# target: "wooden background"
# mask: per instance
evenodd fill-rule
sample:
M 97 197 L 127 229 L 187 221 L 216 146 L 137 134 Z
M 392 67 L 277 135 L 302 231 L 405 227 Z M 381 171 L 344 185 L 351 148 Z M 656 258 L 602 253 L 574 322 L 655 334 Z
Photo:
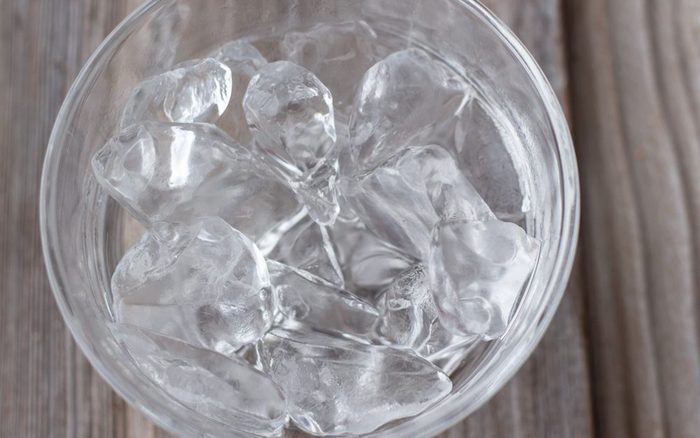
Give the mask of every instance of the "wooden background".
M 488 0 L 487 4 L 515 30 L 539 61 L 557 91 L 571 121 L 580 162 L 583 192 L 583 219 L 580 252 L 569 290 L 545 339 L 517 376 L 483 409 L 443 436 L 448 437 L 630 437 L 700 437 L 700 293 L 700 0 Z M 37 199 L 41 162 L 55 116 L 71 82 L 91 51 L 139 1 L 135 0 L 0 0 L 0 437 L 154 437 L 166 435 L 125 404 L 92 369 L 70 338 L 54 303 L 42 265 L 38 227 Z

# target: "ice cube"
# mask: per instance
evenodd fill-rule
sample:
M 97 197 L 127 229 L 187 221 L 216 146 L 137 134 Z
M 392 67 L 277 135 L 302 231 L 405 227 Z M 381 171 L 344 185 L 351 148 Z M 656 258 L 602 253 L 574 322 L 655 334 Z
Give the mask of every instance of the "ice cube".
M 492 220 L 488 221 L 452 221 L 441 223 L 434 230 L 429 266 L 430 282 L 441 323 L 453 333 L 465 336 L 481 336 L 485 339 L 494 339 L 503 334 L 522 291 L 535 266 L 539 251 L 539 242 L 515 224 Z
M 338 288 L 320 278 L 314 276 L 307 272 L 296 269 L 268 259 L 268 268 L 273 286 L 279 302 L 278 307 L 284 317 L 282 326 L 297 330 L 341 333 L 362 338 L 371 335 L 373 327 L 377 319 L 378 312 L 371 304 L 367 303 L 351 293 Z
M 415 261 L 409 256 L 405 255 L 401 251 L 380 239 L 372 233 L 356 218 L 349 220 L 344 220 L 339 218 L 333 226 L 329 228 L 329 235 L 338 256 L 339 263 L 343 270 L 343 274 L 347 288 L 354 291 L 358 295 L 372 299 L 384 287 L 391 283 L 395 276 L 409 268 Z
M 457 162 L 459 166 L 500 219 L 511 221 L 521 220 L 530 207 L 526 177 L 529 173 L 528 158 L 523 155 L 526 149 L 522 144 L 508 117 L 482 99 L 476 98 L 471 100 L 456 120 L 453 136 L 453 146 Z
M 420 264 L 400 274 L 388 287 L 378 305 L 380 316 L 377 327 L 378 334 L 391 345 L 405 346 L 417 351 L 421 349 L 430 337 L 433 326 L 438 316 L 432 300 L 432 294 L 424 267 Z
M 309 210 L 309 214 L 321 225 L 331 225 L 338 213 L 335 185 L 338 163 L 334 150 L 336 136 L 332 96 L 324 84 L 309 71 L 295 64 L 285 61 L 280 61 L 263 66 L 250 82 L 243 103 L 247 121 L 253 135 L 260 159 L 266 163 L 295 190 Z
M 305 174 L 317 166 L 331 150 L 336 140 L 336 136 L 332 96 L 324 84 L 309 71 L 295 64 L 285 61 L 280 61 L 263 66 L 250 83 L 244 101 L 246 117 L 265 159 L 286 174 Z
M 410 348 L 418 355 L 429 360 L 449 374 L 469 352 L 476 339 L 472 337 L 457 336 L 445 329 L 439 321 L 438 312 L 433 299 L 433 293 L 430 287 L 427 270 L 424 265 L 418 264 L 403 272 L 385 289 L 378 303 L 379 317 L 376 329 L 381 341 L 387 345 Z
M 377 36 L 372 28 L 364 21 L 351 21 L 330 24 L 326 23 L 319 23 L 306 32 L 293 32 L 286 34 L 281 44 L 282 52 L 288 60 L 304 67 L 315 73 L 318 77 L 330 90 L 334 98 L 335 110 L 347 113 L 363 75 L 375 63 L 375 48 Z
M 178 50 L 184 35 L 190 25 L 191 9 L 186 3 L 172 1 L 158 6 L 159 10 L 148 23 L 144 31 L 138 33 L 137 38 L 145 38 L 141 43 L 145 52 L 132 55 L 141 59 L 148 62 L 139 62 L 134 64 L 145 64 L 143 72 L 149 75 L 160 73 L 174 65 Z M 130 69 L 137 66 L 130 65 Z
M 238 39 L 227 43 L 211 52 L 208 57 L 217 59 L 231 68 L 232 71 L 236 69 L 239 73 L 247 75 L 249 78 L 255 75 L 260 68 L 268 62 L 257 48 L 251 44 L 248 40 L 242 39 Z M 245 84 L 243 89 L 247 88 L 247 84 Z
M 365 74 L 356 99 L 350 126 L 352 153 L 356 173 L 363 173 L 376 167 L 411 144 L 416 137 L 434 129 L 436 124 L 455 115 L 467 101 L 468 95 L 465 82 L 422 50 L 412 48 L 394 53 L 376 64 Z
M 440 146 L 410 147 L 358 180 L 346 179 L 340 184 L 343 194 L 364 224 L 375 234 L 416 259 L 425 260 L 429 252 L 432 228 L 441 220 L 460 219 L 485 220 L 493 217 L 489 208 L 473 187 L 456 166 L 453 157 Z
M 283 235 L 274 248 L 266 257 L 298 269 L 306 271 L 322 278 L 340 288 L 344 287 L 343 274 L 337 258 L 335 250 L 329 236 L 327 227 L 321 226 L 306 216 Z
M 484 220 L 493 218 L 493 214 L 487 204 L 457 166 L 451 155 L 442 147 L 434 145 L 408 149 L 398 161 L 398 168 L 407 175 L 419 175 L 419 180 L 424 184 L 426 192 L 436 214 L 441 220 L 456 219 L 475 219 Z
M 296 214 L 300 208 L 293 193 L 284 185 L 278 182 L 255 160 L 250 152 L 214 126 L 202 124 L 180 124 L 146 123 L 128 128 L 107 143 L 93 158 L 94 173 L 102 186 L 140 221 L 145 224 L 163 221 L 191 223 L 202 217 L 219 216 L 254 240 Z
M 230 68 L 232 73 L 232 91 L 229 106 L 218 122 L 221 128 L 242 144 L 250 143 L 251 138 L 242 104 L 244 96 L 251 79 L 267 61 L 254 45 L 246 40 L 240 39 L 230 42 L 218 48 L 209 54 L 209 57 L 217 59 Z
M 210 425 L 211 430 L 201 431 L 212 436 L 229 436 L 233 431 L 267 437 L 279 436 L 286 420 L 286 404 L 282 391 L 270 378 L 235 356 L 227 357 L 205 349 L 195 347 L 179 341 L 126 325 L 117 324 L 113 326 L 114 335 L 122 342 L 141 371 L 162 390 L 187 408 L 212 420 L 221 427 Z
M 271 327 L 274 305 L 269 275 L 265 261 L 255 245 L 241 233 L 219 218 L 207 218 L 193 226 L 181 226 L 162 223 L 154 224 L 151 231 L 145 234 L 141 242 L 127 252 L 115 270 L 111 284 L 117 321 L 133 325 L 198 346 L 229 354 L 246 344 L 256 342 Z
M 261 345 L 261 353 L 265 369 L 272 379 L 285 390 L 290 418 L 303 431 L 317 435 L 357 435 L 368 433 L 389 422 L 419 414 L 447 395 L 452 389 L 451 381 L 444 373 L 427 361 L 409 353 L 384 346 L 370 345 L 337 337 L 317 334 L 309 336 L 274 330 Z
M 232 86 L 232 76 L 230 68 L 215 59 L 208 58 L 201 60 L 195 60 L 184 63 L 172 70 L 148 79 L 137 86 L 131 95 L 123 110 L 121 121 L 122 128 L 147 121 L 187 123 L 198 122 L 215 122 L 227 108 L 231 96 Z

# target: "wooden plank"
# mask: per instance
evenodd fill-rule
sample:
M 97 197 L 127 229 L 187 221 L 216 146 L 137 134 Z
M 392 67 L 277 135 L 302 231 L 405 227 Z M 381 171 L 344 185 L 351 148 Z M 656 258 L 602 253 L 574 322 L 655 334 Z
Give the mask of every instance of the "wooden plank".
M 591 333 L 590 348 L 597 434 L 607 437 L 695 437 L 699 430 L 700 372 L 697 323 L 698 273 L 698 145 L 698 54 L 692 38 L 697 36 L 698 2 L 659 0 L 566 0 L 575 135 L 582 169 L 585 199 L 583 236 Z

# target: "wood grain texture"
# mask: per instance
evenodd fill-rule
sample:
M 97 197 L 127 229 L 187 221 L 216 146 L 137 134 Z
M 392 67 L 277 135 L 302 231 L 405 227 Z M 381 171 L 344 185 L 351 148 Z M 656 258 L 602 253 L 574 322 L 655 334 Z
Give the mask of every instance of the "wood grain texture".
M 580 163 L 584 206 L 580 254 L 568 292 L 543 342 L 515 378 L 486 406 L 442 437 L 700 437 L 700 297 L 700 46 L 700 1 L 690 0 L 486 0 L 487 5 L 513 28 L 543 67 L 571 119 Z M 0 0 L 0 295 L 0 437 L 76 437 L 153 438 L 167 435 L 123 402 L 92 369 L 70 337 L 55 306 L 43 268 L 38 231 L 37 196 L 42 157 L 56 113 L 77 72 L 94 48 L 140 0 Z
M 589 284 L 588 295 L 591 335 L 591 354 L 596 430 L 602 436 L 695 437 L 700 433 L 700 374 L 697 315 L 698 289 L 697 213 L 698 189 L 698 100 L 697 54 L 689 39 L 697 36 L 698 2 L 644 0 L 609 1 L 591 0 L 586 2 L 568 1 L 567 8 L 570 61 L 574 107 L 574 130 L 583 173 L 584 195 L 584 261 Z

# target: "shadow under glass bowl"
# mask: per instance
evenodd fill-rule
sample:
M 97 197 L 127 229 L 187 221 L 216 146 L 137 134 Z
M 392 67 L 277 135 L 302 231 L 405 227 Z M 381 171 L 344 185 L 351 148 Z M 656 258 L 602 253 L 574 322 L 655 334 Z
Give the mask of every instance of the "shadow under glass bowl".
M 367 436 L 430 436 L 443 431 L 476 410 L 509 380 L 535 348 L 554 314 L 567 283 L 575 253 L 579 213 L 578 177 L 573 147 L 564 115 L 543 73 L 516 37 L 479 2 L 466 0 L 270 0 L 253 2 L 245 0 L 150 0 L 133 12 L 96 50 L 73 85 L 61 109 L 51 137 L 43 169 L 40 205 L 43 250 L 52 288 L 64 318 L 79 346 L 99 373 L 125 399 L 167 429 L 184 435 L 247 436 L 189 409 L 171 398 L 141 373 L 110 332 L 111 309 L 110 277 L 121 255 L 143 232 L 95 182 L 90 165 L 91 156 L 115 133 L 123 104 L 138 82 L 179 62 L 202 56 L 229 40 L 256 35 L 265 46 L 265 38 L 311 27 L 317 24 L 364 20 L 377 31 L 379 44 L 388 52 L 418 45 L 436 54 L 477 87 L 492 106 L 509 120 L 508 132 L 520 147 L 507 153 L 519 164 L 518 184 L 527 205 L 520 220 L 530 234 L 543 242 L 539 261 L 504 336 L 477 349 L 453 376 L 454 390 L 449 396 L 418 416 L 389 424 Z M 260 48 L 268 58 L 276 57 L 274 44 Z M 181 39 L 169 37 L 176 31 Z

